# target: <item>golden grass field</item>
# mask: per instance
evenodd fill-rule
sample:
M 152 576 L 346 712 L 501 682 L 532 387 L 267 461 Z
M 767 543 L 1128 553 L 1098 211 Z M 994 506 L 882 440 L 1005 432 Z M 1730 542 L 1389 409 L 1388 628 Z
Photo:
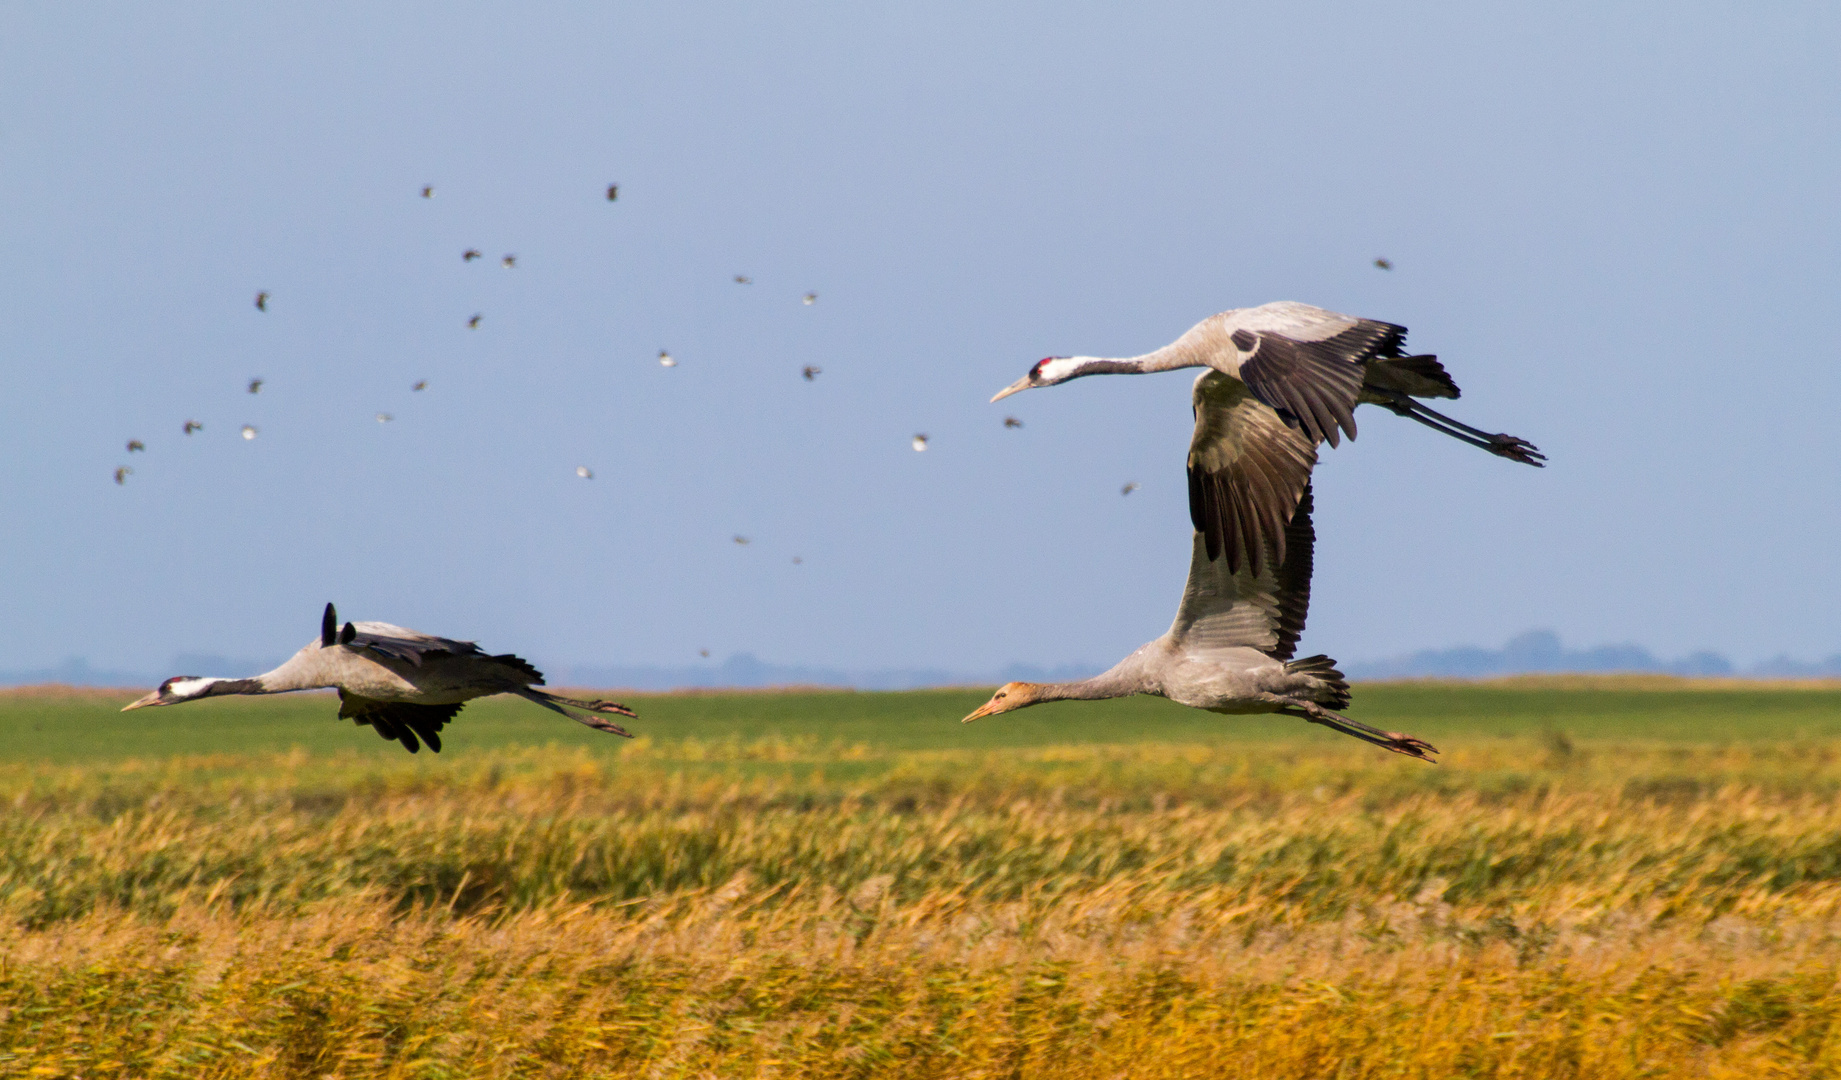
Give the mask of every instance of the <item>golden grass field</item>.
M 113 713 L 132 694 L 0 693 L 0 1076 L 141 1077 L 1825 1077 L 1841 1062 L 1841 689 L 1590 680 L 1358 688 L 1356 715 L 1424 735 L 1447 751 L 1432 768 L 1290 720 L 1212 718 L 1151 700 L 1047 706 L 963 728 L 955 722 L 983 693 L 717 695 L 636 699 L 643 739 L 616 742 L 513 701 L 476 703 L 450 727 L 447 753 L 415 757 L 332 718 L 334 703 L 316 696 Z

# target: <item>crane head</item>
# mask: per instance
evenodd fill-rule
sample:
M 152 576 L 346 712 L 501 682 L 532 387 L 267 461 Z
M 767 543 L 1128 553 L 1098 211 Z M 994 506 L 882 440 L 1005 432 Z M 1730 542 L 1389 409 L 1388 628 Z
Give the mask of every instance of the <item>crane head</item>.
M 1019 709 L 1037 703 L 1039 699 L 1040 684 L 1021 682 L 1010 682 L 999 688 L 987 703 L 964 718 L 961 722 L 968 723 L 979 718 Z
M 1073 377 L 1078 373 L 1077 358 L 1063 357 L 1045 357 L 1034 365 L 1026 376 L 1000 391 L 991 399 L 993 403 L 1017 392 L 1031 388 L 1054 385 Z
M 175 676 L 165 680 L 157 690 L 125 706 L 121 711 L 129 711 L 143 707 L 169 705 L 197 699 L 210 695 L 211 687 L 223 679 L 192 676 Z

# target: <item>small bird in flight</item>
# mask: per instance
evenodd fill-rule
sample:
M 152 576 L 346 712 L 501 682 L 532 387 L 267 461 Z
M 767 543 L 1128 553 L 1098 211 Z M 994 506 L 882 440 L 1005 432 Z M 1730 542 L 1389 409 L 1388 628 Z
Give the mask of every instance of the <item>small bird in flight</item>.
M 270 294 L 266 291 L 259 291 L 256 295 L 254 303 L 256 308 L 260 311 L 266 312 L 266 305 Z
M 745 546 L 751 543 L 750 538 L 740 535 L 733 536 L 733 542 L 738 545 Z
M 412 387 L 412 391 L 422 391 L 426 389 L 428 385 L 427 380 L 418 380 Z
M 808 306 L 814 305 L 818 297 L 817 292 L 807 292 L 802 299 L 804 304 Z
M 130 475 L 133 471 L 131 467 L 126 466 L 118 467 L 114 470 L 114 482 L 119 486 L 124 484 L 126 476 Z
M 609 184 L 606 189 L 606 200 L 612 202 L 617 200 L 618 188 L 618 184 Z
M 466 324 L 469 329 L 477 329 L 482 319 L 482 315 L 477 313 L 470 317 Z
M 594 475 L 591 469 L 585 466 L 577 466 L 574 473 L 579 477 L 585 479 L 592 480 Z
M 822 368 L 816 366 L 808 365 L 802 369 L 802 376 L 805 381 L 811 382 L 815 381 L 816 376 L 822 373 Z
M 516 258 L 515 254 L 505 254 L 501 260 L 501 265 L 505 268 L 516 268 Z
M 792 561 L 794 565 L 801 565 L 803 561 L 801 557 L 797 555 L 792 557 Z
M 470 262 L 482 258 L 482 253 L 476 249 L 468 249 L 462 253 L 463 262 Z
M 381 424 L 393 421 L 393 416 L 386 412 L 380 412 L 376 414 L 376 420 Z
M 144 452 L 146 448 L 142 440 L 136 439 L 132 439 L 127 442 L 126 447 L 128 452 Z
M 1140 487 L 1139 482 L 1131 481 L 1122 486 L 1121 493 L 1122 496 L 1127 496 Z
M 916 434 L 912 440 L 912 448 L 917 452 L 925 451 L 928 447 L 929 437 L 925 434 Z
M 252 378 L 249 382 L 247 388 L 247 392 L 253 395 L 259 393 L 264 381 L 262 378 Z
M 421 189 L 420 193 L 423 198 L 427 199 L 432 198 L 434 191 L 434 187 L 431 185 L 424 185 Z
M 677 362 L 666 350 L 661 349 L 658 355 L 658 362 L 662 367 L 669 368 L 676 366 Z
M 748 276 L 740 274 L 733 275 L 733 281 L 738 284 L 744 284 L 742 285 L 752 284 L 752 278 Z
M 1384 257 L 1379 257 L 1374 260 L 1373 265 L 1380 269 L 1389 271 L 1394 268 L 1391 261 Z
M 699 650 L 700 657 L 707 658 L 710 656 L 710 652 L 708 648 L 703 648 Z
M 202 423 L 192 420 L 187 420 L 183 426 L 183 433 L 188 436 L 198 430 L 202 430 L 203 426 Z
M 1020 419 L 1013 416 L 1007 416 L 1003 421 L 1005 429 L 1016 429 L 1021 428 L 1025 425 Z
M 241 432 L 242 439 L 249 440 L 254 440 L 257 436 L 257 430 L 253 425 L 242 425 Z

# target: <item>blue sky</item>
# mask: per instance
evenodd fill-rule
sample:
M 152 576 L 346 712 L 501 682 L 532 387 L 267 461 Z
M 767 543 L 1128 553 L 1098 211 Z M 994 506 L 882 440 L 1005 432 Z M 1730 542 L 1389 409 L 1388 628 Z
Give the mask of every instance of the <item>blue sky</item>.
M 1439 353 L 1466 392 L 1454 415 L 1535 440 L 1552 458 L 1544 472 L 1503 462 L 1375 410 L 1317 470 L 1318 573 L 1305 648 L 1352 660 L 1554 629 L 1570 642 L 1635 641 L 1665 656 L 1712 648 L 1740 660 L 1841 650 L 1833 537 L 1841 532 L 1836 311 L 1841 282 L 1841 17 L 1831 5 L 714 5 L 70 5 L 10 5 L 0 37 L 0 500 L 0 647 L 20 669 L 80 654 L 100 666 L 150 670 L 178 651 L 281 657 L 314 635 L 319 606 L 468 638 L 548 663 L 685 663 L 700 649 L 842 668 L 1110 661 L 1168 627 L 1187 565 L 1188 376 L 1094 379 L 985 404 L 1041 355 L 1148 351 L 1216 310 L 1288 298 L 1409 325 L 1415 348 Z

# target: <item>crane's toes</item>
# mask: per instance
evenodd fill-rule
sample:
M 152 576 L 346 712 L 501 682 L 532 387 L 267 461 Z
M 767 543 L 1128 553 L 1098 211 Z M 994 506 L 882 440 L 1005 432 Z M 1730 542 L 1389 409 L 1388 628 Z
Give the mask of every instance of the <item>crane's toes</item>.
M 638 718 L 637 712 L 621 704 L 598 699 L 586 705 L 594 712 L 617 714 L 632 718 Z
M 1438 749 L 1427 742 L 1403 733 L 1385 732 L 1388 741 L 1382 744 L 1385 749 L 1431 763 L 1436 764 L 1436 760 L 1429 755 L 1440 753 Z
M 628 738 L 635 738 L 632 734 L 622 727 L 612 722 L 591 717 L 575 717 L 582 723 L 594 729 Z
M 1538 467 L 1544 467 L 1546 456 L 1531 443 L 1521 438 L 1504 434 L 1498 434 L 1491 437 L 1489 449 L 1492 453 L 1514 461 Z

